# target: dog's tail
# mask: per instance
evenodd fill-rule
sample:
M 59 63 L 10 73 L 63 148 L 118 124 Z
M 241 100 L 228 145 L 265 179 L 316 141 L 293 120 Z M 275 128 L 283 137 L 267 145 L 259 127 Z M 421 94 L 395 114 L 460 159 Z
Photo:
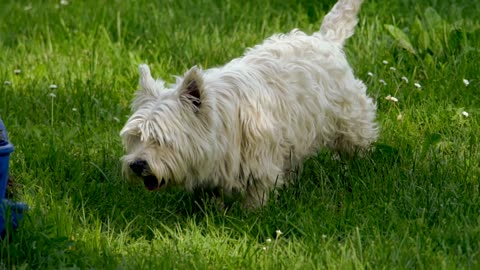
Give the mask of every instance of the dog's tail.
M 324 18 L 320 29 L 320 33 L 327 39 L 337 44 L 342 47 L 345 41 L 354 34 L 354 29 L 358 22 L 357 15 L 360 9 L 363 0 L 339 0 L 332 9 Z

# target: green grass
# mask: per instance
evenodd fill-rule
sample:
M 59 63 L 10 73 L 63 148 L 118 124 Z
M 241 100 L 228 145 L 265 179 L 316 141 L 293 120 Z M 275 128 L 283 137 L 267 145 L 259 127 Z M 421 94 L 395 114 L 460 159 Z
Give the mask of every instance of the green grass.
M 307 162 L 303 175 L 261 211 L 248 213 L 235 204 L 224 213 L 209 202 L 197 207 L 191 197 L 179 191 L 151 193 L 122 181 L 119 160 L 123 152 L 118 134 L 129 113 L 128 105 L 137 86 L 137 65 L 143 62 L 149 63 L 155 76 L 172 81 L 172 74 L 180 74 L 196 63 L 206 68 L 223 64 L 275 32 L 284 32 L 296 27 L 310 33 L 318 29 L 322 17 L 334 1 L 317 4 L 307 1 L 274 0 L 256 1 L 207 0 L 121 1 L 92 0 L 74 1 L 64 7 L 56 1 L 20 1 L 2 0 L 0 12 L 0 116 L 6 124 L 15 147 L 11 163 L 11 173 L 18 187 L 13 190 L 15 200 L 27 202 L 31 209 L 22 226 L 8 238 L 0 242 L 0 269 L 53 268 L 170 269 L 281 269 L 434 268 L 451 269 L 480 267 L 480 200 L 479 196 L 480 156 L 479 142 L 480 86 L 480 2 L 469 0 L 449 1 L 425 0 L 365 1 L 356 35 L 348 42 L 346 50 L 357 76 L 364 80 L 378 104 L 378 118 L 382 131 L 376 150 L 370 157 L 339 162 L 332 160 L 331 153 L 324 152 Z M 398 103 L 384 99 L 389 94 L 399 99 Z M 462 79 L 468 79 L 471 83 L 465 87 Z

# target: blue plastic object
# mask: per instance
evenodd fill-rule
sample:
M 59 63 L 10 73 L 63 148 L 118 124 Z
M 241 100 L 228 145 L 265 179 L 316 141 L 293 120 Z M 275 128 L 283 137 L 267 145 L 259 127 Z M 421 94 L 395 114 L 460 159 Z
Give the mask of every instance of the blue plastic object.
M 2 239 L 5 236 L 7 227 L 12 228 L 17 228 L 21 219 L 22 219 L 24 211 L 28 209 L 27 204 L 13 202 L 5 198 L 8 179 L 9 166 L 10 154 L 14 151 L 14 147 L 8 140 L 8 136 L 6 128 L 2 120 L 0 118 L 0 235 Z

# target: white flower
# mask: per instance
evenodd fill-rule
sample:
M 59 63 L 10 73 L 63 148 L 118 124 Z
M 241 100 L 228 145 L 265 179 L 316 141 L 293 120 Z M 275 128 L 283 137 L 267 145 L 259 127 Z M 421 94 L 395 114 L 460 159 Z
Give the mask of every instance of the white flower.
M 77 112 L 77 108 L 73 107 L 75 108 L 72 108 L 72 111 Z
M 62 5 L 68 5 L 69 3 L 69 1 L 67 0 L 61 0 L 60 3 Z
M 465 111 L 463 111 L 462 114 L 464 117 L 469 117 L 469 113 Z
M 415 85 L 414 86 L 418 88 L 422 88 L 422 86 L 417 82 L 413 84 Z
M 266 241 L 267 243 L 271 243 L 272 241 L 272 239 L 271 238 L 267 238 Z
M 388 61 L 387 60 L 383 60 L 382 63 L 386 65 L 388 64 Z
M 387 84 L 383 79 L 380 79 L 379 82 L 380 83 L 384 85 L 388 85 Z
M 398 114 L 397 119 L 398 121 L 402 121 L 403 119 L 403 114 L 399 113 L 401 114 Z
M 281 230 L 276 230 L 276 233 L 277 237 L 281 235 L 282 234 L 283 234 Z
M 367 75 L 371 77 L 375 76 L 374 75 L 372 72 L 368 72 Z
M 53 84 L 52 84 L 48 87 L 51 89 L 57 89 L 57 85 Z
M 262 246 L 262 250 L 266 251 L 267 249 L 268 248 L 264 246 L 263 248 Z
M 54 93 L 50 93 L 49 96 L 53 98 L 56 98 L 56 94 Z
M 409 81 L 407 77 L 403 76 L 400 78 L 407 83 L 409 83 Z
M 396 97 L 389 95 L 385 97 L 386 100 L 394 102 L 398 102 L 398 99 Z
M 327 238 L 327 235 L 323 234 L 322 233 L 322 238 L 325 239 Z
M 393 71 L 396 71 L 397 69 L 395 67 L 391 66 L 389 69 Z
M 8 81 L 4 81 L 4 85 L 11 85 L 12 83 L 13 82 L 6 80 Z
M 463 79 L 463 82 L 465 86 L 467 86 L 471 83 L 466 79 Z
M 19 69 L 15 69 L 14 72 L 16 74 L 20 74 L 21 72 L 21 70 Z

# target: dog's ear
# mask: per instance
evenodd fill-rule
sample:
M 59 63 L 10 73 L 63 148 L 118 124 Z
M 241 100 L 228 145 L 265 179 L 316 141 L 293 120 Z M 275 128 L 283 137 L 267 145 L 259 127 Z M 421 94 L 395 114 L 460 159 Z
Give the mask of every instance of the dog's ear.
M 148 65 L 144 64 L 140 64 L 142 65 L 139 65 L 139 82 L 141 89 L 141 94 L 143 94 L 155 97 L 159 94 L 157 94 L 158 88 L 158 83 L 152 78 L 150 70 Z
M 202 103 L 203 93 L 203 83 L 202 72 L 198 67 L 194 66 L 188 71 L 186 73 L 180 88 L 180 95 L 181 99 L 188 102 L 194 106 L 196 113 L 200 108 Z
M 152 77 L 148 65 L 142 63 L 139 67 L 139 79 L 140 89 L 135 92 L 135 98 L 132 103 L 131 106 L 132 111 L 136 111 L 145 104 L 152 101 L 152 100 L 156 100 L 159 96 L 162 89 L 164 89 L 164 82 L 160 80 L 155 81 Z

